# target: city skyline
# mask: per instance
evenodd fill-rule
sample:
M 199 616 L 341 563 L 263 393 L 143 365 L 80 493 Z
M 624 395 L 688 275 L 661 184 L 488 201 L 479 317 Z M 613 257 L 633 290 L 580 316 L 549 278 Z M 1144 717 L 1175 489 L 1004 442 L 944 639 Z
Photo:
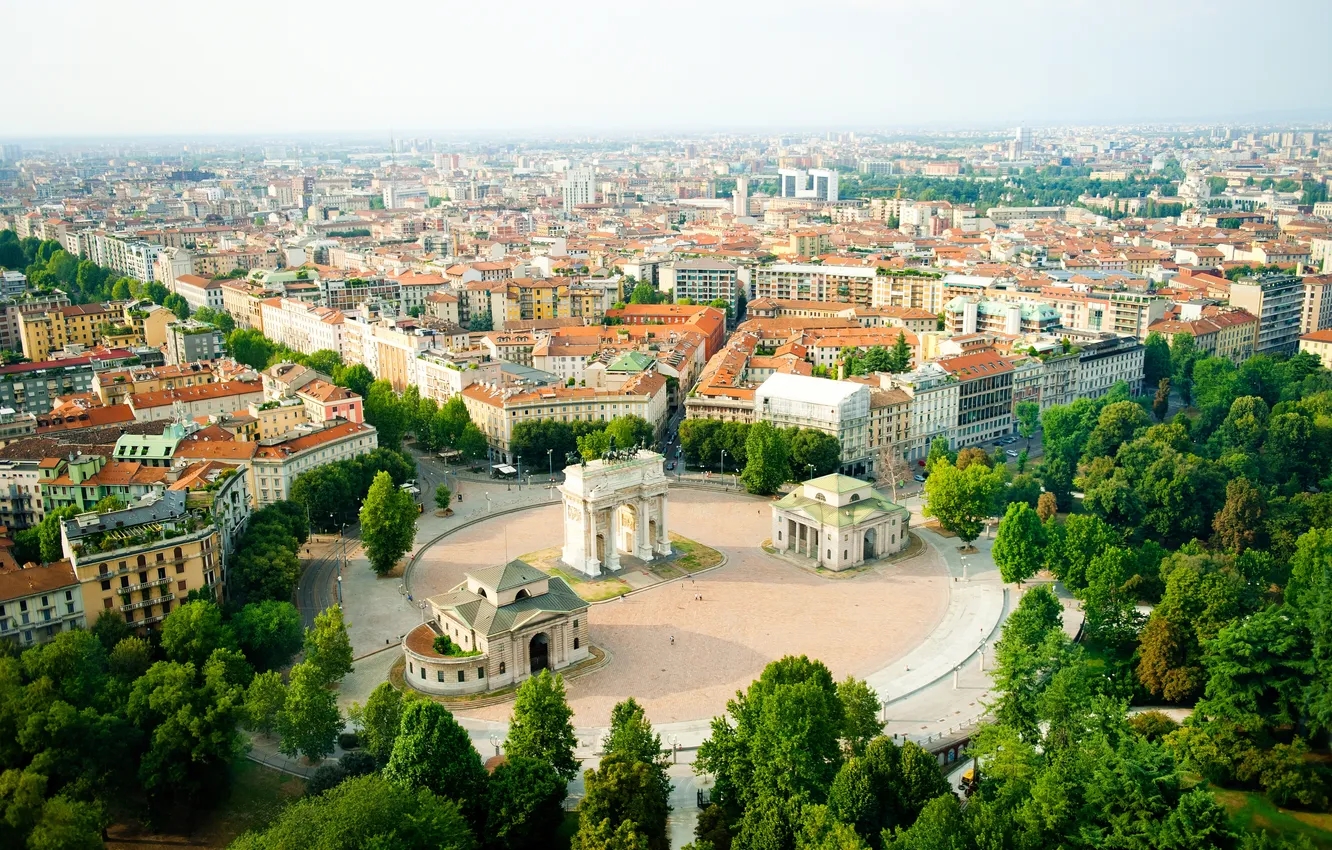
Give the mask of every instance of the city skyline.
M 1152 4 L 1139 0 L 1115 5 L 1112 17 L 1099 4 L 1032 1 L 1002 6 L 960 3 L 951 15 L 934 6 L 837 0 L 810 10 L 802 4 L 686 3 L 625 8 L 596 0 L 556 15 L 544 8 L 417 7 L 396 16 L 363 47 L 343 36 L 362 32 L 354 6 L 244 2 L 205 26 L 156 1 L 135 3 L 131 16 L 77 1 L 70 11 L 28 6 L 10 12 L 15 32 L 58 35 L 59 61 L 52 62 L 48 39 L 20 38 L 9 53 L 14 67 L 43 69 L 9 92 L 14 109 L 0 136 L 14 139 L 344 135 L 381 127 L 419 134 L 525 134 L 754 131 L 776 127 L 857 129 L 1325 121 L 1332 115 L 1332 94 L 1315 75 L 1291 74 L 1289 52 L 1275 39 L 1252 40 L 1251 15 L 1236 2 Z M 91 81 L 105 77 L 118 45 L 147 45 L 144 61 L 113 74 L 112 96 L 82 97 Z M 1286 5 L 1308 32 L 1332 25 L 1332 7 L 1306 0 Z

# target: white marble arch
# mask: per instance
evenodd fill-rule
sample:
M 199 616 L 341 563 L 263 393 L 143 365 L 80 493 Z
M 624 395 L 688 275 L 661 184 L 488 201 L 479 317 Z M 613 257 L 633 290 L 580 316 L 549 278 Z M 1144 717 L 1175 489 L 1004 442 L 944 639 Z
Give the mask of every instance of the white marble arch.
M 564 540 L 561 557 L 564 563 L 586 576 L 593 577 L 620 570 L 620 554 L 625 553 L 646 561 L 671 554 L 668 532 L 667 483 L 663 454 L 641 449 L 619 460 L 598 460 L 566 467 L 564 484 L 560 488 L 563 501 Z

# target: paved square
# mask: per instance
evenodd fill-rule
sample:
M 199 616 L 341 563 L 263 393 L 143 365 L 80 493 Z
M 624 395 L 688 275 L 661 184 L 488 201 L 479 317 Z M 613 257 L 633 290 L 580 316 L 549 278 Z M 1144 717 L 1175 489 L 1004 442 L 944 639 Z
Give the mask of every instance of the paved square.
M 691 720 L 721 714 L 727 700 L 753 680 L 767 663 L 790 653 L 820 658 L 837 677 L 869 675 L 902 658 L 938 624 L 948 603 L 949 583 L 935 550 L 927 546 L 919 557 L 852 576 L 829 578 L 814 575 L 764 553 L 759 544 L 770 534 L 769 501 L 702 490 L 671 490 L 671 530 L 723 551 L 729 563 L 692 581 L 671 582 L 625 599 L 593 605 L 589 613 L 591 641 L 614 656 L 609 667 L 567 684 L 577 726 L 606 725 L 613 704 L 631 695 L 641 701 L 655 724 Z M 413 591 L 421 598 L 442 592 L 462 581 L 463 573 L 557 543 L 561 533 L 559 504 L 490 519 L 447 538 L 425 552 L 413 575 Z M 507 720 L 513 706 L 505 704 L 460 713 L 481 719 Z

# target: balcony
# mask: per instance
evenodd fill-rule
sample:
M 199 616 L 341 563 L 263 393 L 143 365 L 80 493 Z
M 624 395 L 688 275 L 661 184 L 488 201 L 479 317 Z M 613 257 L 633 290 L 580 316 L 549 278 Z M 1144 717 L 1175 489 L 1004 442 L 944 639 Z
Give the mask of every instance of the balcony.
M 119 610 L 124 613 L 142 608 L 149 607 L 153 605 L 171 601 L 175 598 L 171 595 L 154 597 L 120 605 Z
M 172 581 L 172 577 L 161 577 L 163 578 L 154 579 L 147 582 L 138 583 L 118 590 L 122 593 L 142 591 L 158 586 L 166 584 Z

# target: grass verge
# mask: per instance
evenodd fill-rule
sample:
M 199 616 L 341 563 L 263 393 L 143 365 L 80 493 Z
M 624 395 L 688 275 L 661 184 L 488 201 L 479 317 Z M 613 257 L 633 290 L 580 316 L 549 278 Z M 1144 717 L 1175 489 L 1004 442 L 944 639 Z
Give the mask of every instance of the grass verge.
M 1212 789 L 1212 793 L 1229 814 L 1232 827 L 1239 833 L 1263 831 L 1286 838 L 1307 837 L 1316 847 L 1332 850 L 1332 814 L 1299 811 L 1281 808 L 1272 803 L 1263 793 L 1218 789 Z

